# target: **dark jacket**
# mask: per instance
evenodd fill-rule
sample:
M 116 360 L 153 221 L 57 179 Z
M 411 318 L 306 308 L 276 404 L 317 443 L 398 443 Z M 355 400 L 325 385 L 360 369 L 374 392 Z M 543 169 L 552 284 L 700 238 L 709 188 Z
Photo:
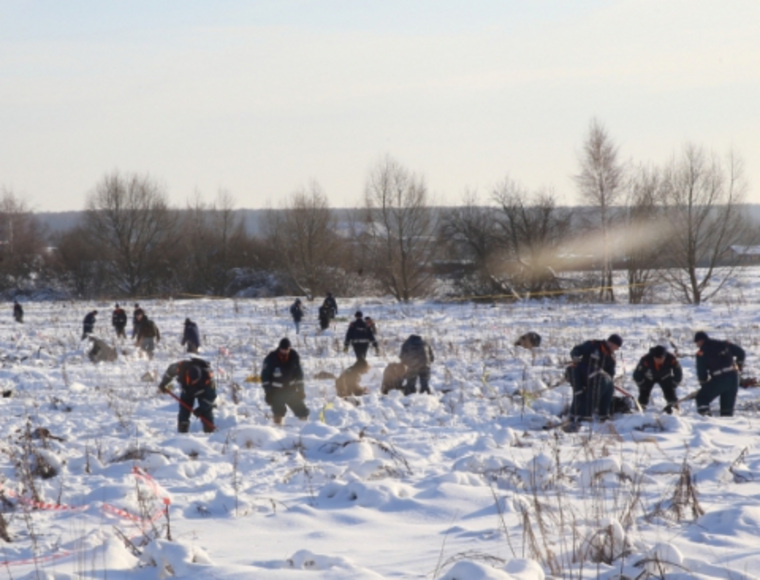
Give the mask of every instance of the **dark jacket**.
M 196 323 L 189 320 L 185 322 L 183 336 L 181 343 L 183 345 L 188 343 L 192 344 L 196 346 L 200 346 L 200 340 L 199 329 Z
M 127 317 L 126 312 L 120 307 L 113 310 L 112 317 L 112 326 L 115 328 L 119 328 L 123 329 L 127 323 Z
M 151 320 L 144 316 L 138 330 L 137 339 L 138 344 L 143 338 L 155 338 L 156 342 L 160 342 L 160 333 L 158 328 L 156 324 Z
M 209 387 L 215 388 L 216 387 L 211 368 L 208 362 L 199 358 L 193 358 L 190 360 L 185 360 L 179 361 L 170 365 L 165 372 L 159 385 L 159 389 L 163 390 L 170 382 L 176 378 L 182 389 L 186 393 L 191 396 L 196 396 Z M 191 374 L 190 367 L 196 367 L 201 373 L 201 379 L 195 384 L 191 384 L 190 380 Z
M 18 322 L 23 322 L 23 318 L 24 314 L 22 306 L 17 302 L 14 302 L 14 307 L 13 311 L 14 319 Z
M 588 386 L 589 380 L 594 378 L 601 373 L 607 374 L 610 381 L 615 377 L 616 361 L 614 353 L 608 346 L 606 340 L 589 340 L 574 347 L 571 351 L 571 356 L 574 363 L 573 374 L 574 388 L 579 389 Z
M 292 317 L 295 322 L 300 322 L 304 315 L 302 306 L 300 302 L 295 302 L 291 305 L 290 309 L 290 313 Z
M 370 344 L 377 349 L 377 343 L 373 333 L 363 319 L 358 318 L 349 324 L 345 337 L 344 344 L 346 347 L 350 344 L 358 343 L 359 344 L 363 343 Z
M 431 347 L 423 338 L 418 335 L 410 335 L 403 344 L 400 353 L 400 359 L 403 364 L 407 366 L 409 370 L 414 371 L 429 369 L 434 360 L 434 354 Z
M 664 362 L 659 366 L 657 365 L 653 353 L 656 347 L 652 347 L 647 355 L 641 358 L 633 374 L 633 379 L 636 384 L 640 385 L 648 381 L 652 383 L 661 383 L 665 380 L 672 380 L 675 385 L 679 385 L 683 377 L 683 372 L 679 361 L 672 353 L 666 352 Z
M 697 378 L 702 385 L 712 378 L 725 373 L 738 371 L 742 370 L 746 354 L 744 350 L 740 347 L 727 341 L 711 339 L 704 340 L 701 347 L 696 356 L 696 360 Z
M 86 334 L 90 333 L 93 331 L 96 320 L 97 311 L 91 311 L 84 317 L 83 324 L 83 333 Z
M 290 349 L 287 359 L 282 357 L 279 350 L 274 350 L 267 355 L 264 360 L 261 373 L 261 383 L 264 388 L 281 388 L 288 391 L 303 390 L 304 386 L 303 380 L 304 376 L 300 361 L 300 357 L 295 349 Z
M 328 307 L 329 317 L 333 319 L 338 312 L 338 308 L 337 303 L 335 299 L 332 294 L 328 294 L 323 303 L 323 305 Z

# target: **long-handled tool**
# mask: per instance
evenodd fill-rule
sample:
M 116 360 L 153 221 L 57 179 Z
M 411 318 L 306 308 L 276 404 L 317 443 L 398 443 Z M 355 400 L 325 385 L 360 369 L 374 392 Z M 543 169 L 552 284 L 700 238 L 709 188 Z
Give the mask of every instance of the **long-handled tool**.
M 179 397 L 169 390 L 161 391 L 167 393 L 173 398 L 182 406 L 200 419 L 204 424 L 210 431 L 216 431 L 216 426 L 210 421 L 205 417 L 197 412 L 189 405 L 183 401 Z

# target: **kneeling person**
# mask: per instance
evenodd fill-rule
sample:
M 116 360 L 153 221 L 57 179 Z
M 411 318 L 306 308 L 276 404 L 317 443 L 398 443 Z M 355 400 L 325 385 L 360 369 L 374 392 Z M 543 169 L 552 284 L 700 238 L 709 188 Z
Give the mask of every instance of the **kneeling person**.
M 682 368 L 677 358 L 666 350 L 664 346 L 658 345 L 649 350 L 648 354 L 641 358 L 633 374 L 633 379 L 639 389 L 638 401 L 642 408 L 646 408 L 649 402 L 652 389 L 655 384 L 659 384 L 662 390 L 665 399 L 668 404 L 666 408 L 668 413 L 672 413 L 672 409 L 677 403 L 676 388 L 681 383 L 683 376 Z
M 306 420 L 309 414 L 309 410 L 304 402 L 305 397 L 304 376 L 299 355 L 291 346 L 289 338 L 283 338 L 280 342 L 277 349 L 269 353 L 264 360 L 261 375 L 261 380 L 265 393 L 265 399 L 272 409 L 274 423 L 280 425 L 289 407 L 300 420 Z
M 181 393 L 179 399 L 178 426 L 178 432 L 186 434 L 189 430 L 191 411 L 202 420 L 204 432 L 211 432 L 215 430 L 214 424 L 213 405 L 217 396 L 215 383 L 209 363 L 201 358 L 194 357 L 188 360 L 179 361 L 170 365 L 165 372 L 158 387 L 161 392 L 169 392 L 169 384 L 176 379 L 181 387 Z M 199 406 L 193 411 L 196 398 Z

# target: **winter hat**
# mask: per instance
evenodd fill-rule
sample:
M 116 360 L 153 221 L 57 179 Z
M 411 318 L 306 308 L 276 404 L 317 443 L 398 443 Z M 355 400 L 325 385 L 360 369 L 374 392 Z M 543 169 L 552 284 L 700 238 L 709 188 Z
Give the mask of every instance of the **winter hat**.
M 363 317 L 363 313 L 360 311 L 356 311 L 355 315 L 355 319 L 356 318 L 358 319 Z
M 279 342 L 278 349 L 290 349 L 291 347 L 291 343 L 289 339 L 288 338 L 284 338 Z
M 188 318 L 186 318 L 184 323 L 185 325 L 189 325 L 191 324 L 191 320 Z
M 661 345 L 658 345 L 650 349 L 650 352 L 654 358 L 660 358 L 665 356 L 666 352 L 666 351 L 665 347 Z
M 622 347 L 623 341 L 623 340 L 620 335 L 616 334 L 612 334 L 608 337 L 607 341 L 618 346 L 618 347 Z
M 709 338 L 707 334 L 703 331 L 699 331 L 695 333 L 694 340 L 695 343 L 705 340 Z

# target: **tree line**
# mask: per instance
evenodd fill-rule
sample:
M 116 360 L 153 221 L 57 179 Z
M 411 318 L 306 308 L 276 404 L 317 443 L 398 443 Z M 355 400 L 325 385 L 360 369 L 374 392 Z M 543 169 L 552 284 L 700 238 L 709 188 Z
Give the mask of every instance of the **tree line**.
M 485 195 L 467 190 L 456 207 L 438 208 L 422 177 L 386 155 L 367 174 L 363 202 L 339 219 L 316 180 L 290 195 L 280 208 L 269 210 L 262 233 L 248 234 L 230 193 L 222 190 L 211 204 L 197 198 L 182 208 L 170 207 L 165 190 L 151 177 L 115 172 L 105 175 L 87 197 L 82 223 L 49 239 L 36 217 L 14 193 L 4 188 L 0 202 L 0 289 L 7 294 L 48 287 L 73 298 L 203 295 L 230 296 L 244 291 L 322 296 L 327 290 L 339 295 L 390 295 L 400 301 L 431 295 L 444 280 L 450 294 L 469 297 L 519 298 L 563 294 L 580 285 L 594 288 L 593 299 L 614 302 L 613 269 L 626 271 L 629 303 L 648 301 L 655 284 L 666 285 L 676 300 L 697 304 L 716 296 L 742 262 L 732 247 L 758 244 L 757 229 L 743 208 L 747 187 L 741 161 L 735 154 L 722 157 L 691 143 L 662 166 L 622 162 L 617 146 L 601 123 L 593 119 L 583 143 L 575 183 L 581 208 L 560 206 L 552 189 L 528 190 L 508 176 Z M 586 272 L 584 277 L 566 275 L 568 270 Z

